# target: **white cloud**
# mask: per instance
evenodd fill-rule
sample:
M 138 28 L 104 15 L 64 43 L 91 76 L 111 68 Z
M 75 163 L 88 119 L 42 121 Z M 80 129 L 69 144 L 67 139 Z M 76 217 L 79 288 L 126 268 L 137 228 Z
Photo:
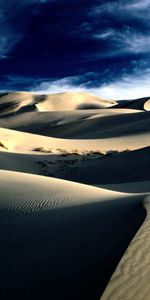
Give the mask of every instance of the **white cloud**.
M 107 1 L 106 3 L 98 5 L 92 8 L 89 13 L 90 16 L 97 16 L 102 14 L 107 13 L 111 14 L 115 12 L 116 13 L 126 13 L 128 10 L 128 14 L 131 15 L 137 12 L 137 14 L 140 10 L 142 13 L 144 9 L 145 13 L 150 7 L 150 1 L 148 0 L 127 0 L 126 3 L 122 3 L 118 1 L 112 2 Z
M 124 31 L 116 32 L 112 38 L 117 42 L 118 47 L 120 46 L 122 52 L 126 51 L 134 53 L 144 53 L 149 52 L 150 46 L 150 36 L 145 35 L 141 33 L 138 33 L 134 32 L 128 28 L 127 27 Z
M 150 37 L 145 30 L 145 32 L 138 30 L 137 31 L 134 27 L 125 25 L 121 28 L 116 29 L 108 27 L 104 30 L 96 30 L 95 33 L 91 32 L 91 38 L 98 40 L 106 40 L 110 41 L 111 45 L 109 50 L 102 54 L 107 57 L 115 55 L 120 55 L 124 54 L 128 52 L 137 54 L 138 53 L 149 53 L 150 45 Z M 130 19 L 134 16 L 141 19 L 145 22 L 145 25 L 149 24 L 149 15 L 150 4 L 150 0 L 138 0 L 126 1 L 126 5 L 120 2 L 107 2 L 98 6 L 92 8 L 89 15 L 93 18 L 97 18 L 103 16 L 104 18 L 108 15 L 117 17 L 117 15 L 123 17 L 127 15 Z M 147 19 L 148 16 L 148 21 Z
M 40 84 L 31 90 L 34 92 L 42 94 L 52 94 L 71 91 L 69 92 L 74 92 L 80 91 L 92 93 L 97 95 L 100 97 L 107 99 L 117 99 L 115 100 L 124 99 L 134 99 L 142 97 L 150 96 L 150 69 L 141 72 L 137 70 L 137 74 L 129 75 L 125 75 L 121 78 L 123 79 L 118 80 L 113 83 L 107 83 L 95 88 L 87 88 L 83 85 L 85 84 L 80 84 L 77 86 L 73 84 L 73 82 L 76 78 L 79 79 L 79 75 L 78 77 L 66 77 L 62 79 L 54 81 L 48 82 L 44 82 Z
M 129 51 L 136 53 L 144 53 L 149 52 L 150 46 L 150 36 L 145 36 L 137 34 L 133 34 L 129 39 L 126 39 L 124 40 L 127 47 L 128 47 Z
M 31 90 L 34 92 L 42 94 L 52 94 L 65 92 L 70 91 L 84 91 L 86 90 L 83 85 L 75 86 L 73 83 L 74 79 L 75 80 L 80 78 L 77 76 L 74 76 L 70 77 L 66 77 L 58 80 L 52 81 L 45 81 L 39 84 Z
M 100 15 L 107 12 L 107 13 L 111 13 L 110 14 L 114 12 L 114 11 L 118 11 L 122 6 L 122 5 L 116 2 L 106 2 L 105 4 L 101 4 L 94 7 L 91 8 L 93 9 L 90 9 L 89 15 L 93 17 Z
M 94 35 L 91 36 L 95 39 L 102 39 L 103 40 L 113 37 L 115 33 L 113 29 L 108 29 L 106 30 L 92 34 Z
M 143 10 L 150 8 L 150 1 L 148 0 L 137 0 L 139 1 L 135 0 L 137 1 L 131 1 L 129 4 L 125 5 L 125 8 L 128 9 L 139 10 L 141 10 L 145 9 Z
M 148 69 L 140 73 L 139 71 L 137 75 L 124 75 L 122 79 L 110 84 L 105 84 L 102 86 L 98 88 L 94 89 L 92 89 L 93 93 L 105 98 L 109 98 L 118 100 L 121 99 L 134 99 L 142 97 L 150 96 L 150 79 L 149 81 L 150 75 L 150 69 Z
M 102 54 L 106 56 L 110 56 L 124 54 L 127 52 L 132 53 L 149 53 L 150 45 L 150 36 L 147 35 L 143 33 L 138 32 L 134 32 L 133 30 L 126 26 L 121 30 L 116 30 L 108 28 L 107 30 L 99 32 L 92 34 L 92 38 L 100 40 L 106 40 L 106 39 L 111 41 L 112 45 L 111 51 L 109 51 Z

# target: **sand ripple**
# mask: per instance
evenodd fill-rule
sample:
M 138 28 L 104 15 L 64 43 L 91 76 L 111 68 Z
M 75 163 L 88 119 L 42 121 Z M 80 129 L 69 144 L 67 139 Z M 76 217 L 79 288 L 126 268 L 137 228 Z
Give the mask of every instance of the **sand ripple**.
M 77 205 L 85 203 L 89 203 L 92 201 L 99 201 L 105 199 L 110 199 L 119 197 L 124 194 L 109 191 L 76 183 L 66 181 L 52 178 L 47 178 L 43 176 L 38 176 L 24 173 L 4 171 L 0 171 L 0 190 L 1 194 L 0 203 L 0 210 L 8 211 L 14 214 L 23 214 L 44 209 L 49 209 L 58 208 L 64 206 L 68 206 Z
M 150 196 L 145 199 L 144 204 L 147 212 L 147 216 L 144 223 L 135 236 L 120 262 L 111 279 L 103 295 L 102 294 L 101 300 L 134 300 L 132 299 L 141 300 L 149 300 L 150 298 L 150 250 L 149 252 L 150 246 Z

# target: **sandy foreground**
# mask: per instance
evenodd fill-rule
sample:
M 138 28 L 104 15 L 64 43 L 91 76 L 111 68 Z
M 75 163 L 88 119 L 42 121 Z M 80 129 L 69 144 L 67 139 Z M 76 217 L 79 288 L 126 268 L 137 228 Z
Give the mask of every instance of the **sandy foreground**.
M 48 299 L 56 300 L 61 299 L 124 300 L 129 299 L 148 300 L 150 296 L 149 282 L 150 276 L 149 236 L 150 180 L 150 105 L 149 98 L 137 99 L 133 101 L 123 101 L 105 100 L 86 93 L 67 93 L 52 95 L 38 95 L 30 93 L 19 92 L 0 94 L 0 223 L 0 293 L 1 299 L 10 299 L 14 297 L 20 299 Z

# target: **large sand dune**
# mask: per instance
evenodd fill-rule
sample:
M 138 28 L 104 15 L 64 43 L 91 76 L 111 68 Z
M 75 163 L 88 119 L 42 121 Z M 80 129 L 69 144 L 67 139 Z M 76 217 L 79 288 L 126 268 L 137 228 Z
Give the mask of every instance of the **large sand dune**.
M 93 139 L 69 139 L 51 138 L 43 136 L 26 133 L 21 132 L 3 128 L 0 128 L 0 134 L 1 142 L 7 147 L 9 151 L 16 152 L 16 151 L 29 153 L 30 152 L 37 148 L 42 147 L 46 149 L 53 149 L 57 153 L 56 149 L 63 149 L 69 151 L 77 150 L 82 151 L 91 150 L 108 151 L 112 150 L 117 151 L 131 150 L 135 150 L 140 148 L 149 146 L 149 140 L 150 134 L 147 132 L 136 134 L 131 134 L 112 138 L 112 137 L 106 139 L 104 138 L 98 139 L 93 137 Z
M 46 111 L 64 111 L 88 109 L 94 109 L 94 108 L 98 109 L 113 106 L 118 102 L 111 100 L 105 100 L 88 93 L 83 92 L 71 93 L 64 93 L 49 95 L 40 95 L 32 93 L 26 92 L 11 92 L 9 93 L 0 93 L 0 115 L 8 115 L 14 113 L 21 113 L 33 110 Z
M 149 97 L 130 101 L 119 101 L 105 100 L 87 93 L 66 93 L 51 95 L 40 95 L 32 93 L 16 92 L 16 93 L 0 93 L 0 245 L 0 293 L 1 299 L 46 299 L 47 295 L 52 300 L 64 299 L 68 300 L 87 299 L 94 300 L 103 299 L 108 300 L 149 299 L 149 281 L 150 276 L 149 263 L 149 227 L 150 161 L 150 124 Z
M 144 209 L 141 204 L 144 195 L 133 195 L 114 192 L 75 183 L 33 175 L 4 171 L 0 171 L 0 193 L 1 197 L 0 204 L 1 251 L 0 262 L 1 267 L 0 272 L 0 285 L 1 295 L 8 297 L 19 296 L 21 290 L 22 298 L 34 296 L 40 298 L 41 296 L 45 298 L 48 292 L 51 299 L 92 299 L 97 299 L 104 289 L 109 278 L 132 238 L 144 220 L 145 214 Z M 111 249 L 111 257 L 108 250 Z
M 0 125 L 1 127 L 13 129 L 32 133 L 51 136 L 58 137 L 83 137 L 90 134 L 93 134 L 96 127 L 94 124 L 98 123 L 98 128 L 97 128 L 99 135 L 105 130 L 110 128 L 109 124 L 114 127 L 120 126 L 120 120 L 123 125 L 128 124 L 129 120 L 132 123 L 139 121 L 139 122 L 144 119 L 143 114 L 139 115 L 136 110 L 122 109 L 113 109 L 109 109 L 81 110 L 68 111 L 56 112 L 30 112 L 22 113 L 15 115 L 7 116 L 7 118 L 0 118 Z M 133 112 L 137 114 L 137 117 L 133 118 L 128 115 L 125 119 L 125 115 L 133 114 Z M 121 116 L 116 119 L 116 115 Z
M 112 100 L 105 100 L 95 96 L 94 95 L 83 92 L 70 93 L 68 92 L 69 93 L 64 93 L 49 95 L 45 96 L 45 99 L 44 99 L 38 103 L 36 105 L 39 111 L 61 111 L 68 110 L 66 111 L 75 110 L 89 109 L 96 108 L 103 108 L 112 106 L 116 104 L 116 102 Z
M 0 126 L 3 127 L 27 132 L 54 137 L 67 138 L 75 139 L 76 138 L 80 139 L 91 138 L 106 138 L 129 134 L 132 134 L 138 132 L 149 132 L 150 122 L 150 113 L 140 113 L 135 110 L 123 109 L 104 109 L 100 110 L 90 110 L 63 112 L 45 112 L 41 113 L 37 112 L 24 113 L 9 117 L 0 119 Z

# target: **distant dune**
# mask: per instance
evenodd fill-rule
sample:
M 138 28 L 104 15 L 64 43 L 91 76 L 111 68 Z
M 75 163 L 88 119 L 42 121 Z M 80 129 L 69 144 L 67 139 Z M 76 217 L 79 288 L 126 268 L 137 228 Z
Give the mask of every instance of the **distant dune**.
M 146 97 L 142 98 L 133 100 L 124 100 L 118 101 L 118 104 L 114 107 L 121 108 L 127 108 L 139 110 L 144 110 L 149 111 L 150 109 L 150 97 Z
M 146 111 L 150 111 L 150 99 L 144 103 L 144 108 Z
M 44 299 L 48 297 L 53 300 L 63 299 L 68 300 L 99 300 L 149 300 L 149 292 L 150 264 L 149 257 L 149 237 L 150 153 L 150 102 L 149 97 L 133 100 L 125 100 L 121 101 L 105 100 L 87 93 L 65 93 L 49 95 L 42 95 L 25 92 L 0 93 L 0 245 L 0 294 L 2 299 Z
M 63 111 L 67 110 L 68 111 L 72 110 L 93 109 L 97 109 L 104 108 L 112 106 L 116 104 L 116 102 L 112 100 L 105 100 L 91 94 L 83 92 L 69 93 L 70 92 L 66 93 L 62 93 L 58 94 L 48 95 L 43 100 L 38 102 L 36 105 L 39 111 Z
M 136 131 L 148 131 L 150 122 L 149 113 L 146 114 L 137 112 L 137 110 L 123 109 L 118 109 L 108 108 L 110 109 L 80 110 L 69 111 L 59 112 L 31 112 L 21 113 L 16 115 L 12 115 L 6 118 L 0 118 L 0 126 L 5 128 L 9 128 L 22 131 L 27 132 L 53 137 L 68 138 L 74 139 L 76 138 L 81 139 L 98 137 L 98 138 L 115 136 Z M 135 128 L 133 131 L 133 125 Z
M 26 106 L 30 105 L 33 101 L 33 97 L 31 93 L 27 92 L 13 92 L 11 93 L 1 93 L 0 96 L 0 115 L 6 115 L 11 113 L 15 113 L 16 112 L 23 107 Z
M 91 94 L 83 92 L 61 93 L 49 95 L 40 95 L 29 92 L 11 92 L 7 93 L 0 93 L 0 115 L 5 115 L 15 113 L 21 113 L 27 111 L 32 111 L 36 110 L 41 111 L 68 111 L 72 110 L 93 109 L 98 109 L 112 106 L 116 104 L 116 102 L 112 100 L 105 100 Z

